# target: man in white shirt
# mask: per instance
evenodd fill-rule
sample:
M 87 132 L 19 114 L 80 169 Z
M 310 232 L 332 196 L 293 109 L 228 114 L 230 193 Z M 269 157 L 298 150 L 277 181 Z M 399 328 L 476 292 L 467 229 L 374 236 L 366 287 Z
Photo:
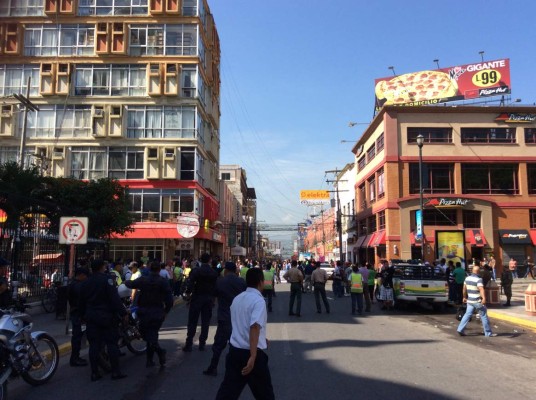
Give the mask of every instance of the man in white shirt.
M 267 311 L 265 302 L 261 293 L 264 286 L 264 276 L 261 269 L 251 268 L 247 271 L 246 278 L 247 289 L 233 300 L 231 307 L 231 314 L 232 332 L 230 340 L 230 348 L 226 360 L 226 370 L 224 379 L 217 393 L 216 400 L 229 400 L 238 399 L 247 383 L 256 399 L 271 400 L 275 399 L 268 363 L 268 357 L 265 352 L 268 342 L 266 338 Z

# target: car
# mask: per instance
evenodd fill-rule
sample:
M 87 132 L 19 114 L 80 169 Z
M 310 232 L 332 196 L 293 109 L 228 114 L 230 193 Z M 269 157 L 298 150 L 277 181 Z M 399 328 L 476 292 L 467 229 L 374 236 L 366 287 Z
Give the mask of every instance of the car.
M 332 279 L 332 276 L 334 271 L 334 267 L 333 267 L 328 263 L 321 263 L 320 268 L 326 271 L 328 278 L 328 279 Z

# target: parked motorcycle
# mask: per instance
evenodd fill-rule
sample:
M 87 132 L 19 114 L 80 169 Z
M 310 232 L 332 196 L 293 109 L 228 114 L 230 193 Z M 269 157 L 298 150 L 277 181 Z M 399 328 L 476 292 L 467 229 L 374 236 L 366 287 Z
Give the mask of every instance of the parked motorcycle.
M 7 383 L 9 378 L 21 376 L 24 381 L 34 386 L 42 385 L 50 380 L 57 370 L 60 356 L 58 346 L 53 337 L 43 331 L 32 332 L 33 325 L 31 316 L 24 312 L 29 306 L 25 304 L 25 297 L 19 296 L 10 309 L 0 311 L 0 400 L 7 399 Z

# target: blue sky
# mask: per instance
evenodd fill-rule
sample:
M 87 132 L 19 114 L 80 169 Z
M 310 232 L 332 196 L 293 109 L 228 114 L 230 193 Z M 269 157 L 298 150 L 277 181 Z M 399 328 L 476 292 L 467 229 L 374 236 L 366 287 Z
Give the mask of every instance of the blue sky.
M 536 13 L 536 1 L 467 0 L 463 1 L 325 0 L 208 0 L 220 35 L 222 54 L 221 76 L 222 80 L 221 164 L 241 164 L 247 171 L 248 185 L 256 188 L 259 220 L 277 224 L 291 224 L 303 221 L 307 211 L 299 202 L 299 189 L 327 189 L 323 171 L 343 166 L 353 160 L 350 143 L 341 144 L 341 140 L 357 140 L 365 127 L 361 124 L 349 129 L 348 121 L 369 122 L 372 117 L 374 97 L 374 79 L 390 75 L 389 66 L 394 66 L 397 74 L 435 68 L 434 59 L 438 59 L 441 68 L 480 61 L 479 51 L 483 50 L 485 60 L 511 58 L 512 98 L 522 98 L 522 104 L 533 104 L 536 100 L 536 69 L 534 17 Z M 288 235 L 271 233 L 276 241 Z

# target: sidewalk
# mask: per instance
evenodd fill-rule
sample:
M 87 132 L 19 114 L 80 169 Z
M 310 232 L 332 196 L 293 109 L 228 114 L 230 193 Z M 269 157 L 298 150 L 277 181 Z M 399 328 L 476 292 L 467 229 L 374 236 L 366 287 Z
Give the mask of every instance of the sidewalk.
M 502 306 L 506 301 L 505 295 L 501 295 L 501 305 L 488 307 L 488 314 L 490 318 L 507 322 L 527 328 L 532 329 L 536 331 L 536 316 L 530 316 L 525 311 L 524 293 L 529 284 L 533 284 L 536 285 L 536 280 L 519 278 L 521 279 L 514 279 L 512 290 L 513 294 L 510 307 Z

